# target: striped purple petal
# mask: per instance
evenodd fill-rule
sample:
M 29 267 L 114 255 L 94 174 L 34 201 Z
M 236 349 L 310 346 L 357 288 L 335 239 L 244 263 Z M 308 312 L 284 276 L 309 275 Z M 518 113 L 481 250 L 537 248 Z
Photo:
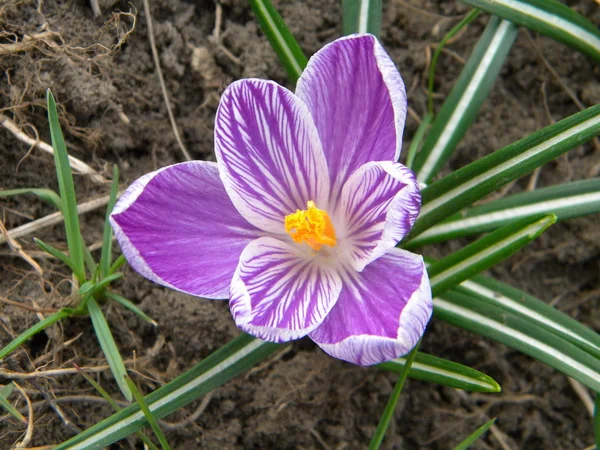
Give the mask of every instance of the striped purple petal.
M 215 149 L 223 182 L 232 201 L 243 217 L 258 228 L 271 233 L 284 233 L 283 217 L 299 209 L 304 209 L 310 199 L 322 208 L 326 206 L 329 193 L 329 180 L 326 161 L 314 123 L 305 105 L 290 91 L 272 82 L 252 79 L 233 82 L 222 96 L 215 122 Z
M 400 249 L 394 249 L 368 266 L 362 273 L 350 272 L 344 276 L 344 285 L 337 302 L 322 324 L 308 335 L 326 352 L 336 358 L 360 365 L 371 365 L 383 362 L 406 354 L 414 347 L 422 336 L 432 313 L 432 299 L 429 281 L 422 257 Z
M 231 287 L 230 309 L 238 327 L 252 335 L 268 341 L 283 342 L 303 337 L 318 326 L 323 320 L 336 302 L 341 289 L 341 279 L 336 270 L 306 247 L 292 245 L 271 237 L 263 237 L 250 243 L 242 253 Z
M 420 211 L 421 195 L 414 173 L 403 164 L 391 162 L 371 162 L 362 166 L 348 179 L 343 188 L 338 209 L 335 214 L 340 235 L 339 241 L 346 245 L 352 267 L 360 272 L 370 263 L 394 247 L 411 229 Z
M 307 104 L 316 125 L 327 160 L 332 187 L 332 196 L 337 194 L 348 177 L 360 166 L 369 161 L 397 161 L 399 157 L 407 108 L 404 84 L 394 64 L 373 35 L 354 35 L 339 39 L 322 48 L 312 57 L 297 84 L 296 94 Z
M 129 263 L 138 273 L 159 284 L 197 296 L 223 299 L 228 298 L 231 281 L 242 251 L 250 242 L 259 236 L 259 231 L 240 216 L 230 200 L 219 177 L 217 163 L 195 161 L 170 166 L 148 174 L 134 182 L 120 199 L 113 211 L 110 220 L 123 252 Z

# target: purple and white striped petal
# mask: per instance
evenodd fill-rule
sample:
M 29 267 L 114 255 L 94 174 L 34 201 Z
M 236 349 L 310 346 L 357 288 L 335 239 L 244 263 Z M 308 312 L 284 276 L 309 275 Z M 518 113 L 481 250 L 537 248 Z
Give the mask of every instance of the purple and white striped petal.
M 373 162 L 365 164 L 352 174 L 343 187 L 339 205 L 335 215 L 335 224 L 341 245 L 345 246 L 352 267 L 360 272 L 370 263 L 381 256 L 396 245 L 411 229 L 420 211 L 421 197 L 418 183 L 413 172 L 401 163 L 387 162 Z
M 383 362 L 406 354 L 414 347 L 422 336 L 432 313 L 433 304 L 428 275 L 421 257 L 401 249 L 394 249 L 372 263 L 362 273 L 348 272 L 344 277 L 344 286 L 337 302 L 322 324 L 308 335 L 326 352 L 334 357 L 359 365 L 371 365 Z
M 316 125 L 327 160 L 332 187 L 332 197 L 337 194 L 348 177 L 360 166 L 371 161 L 397 161 L 400 153 L 407 106 L 404 83 L 394 64 L 376 38 L 371 35 L 352 35 L 335 41 L 325 46 L 312 57 L 297 84 L 296 94 L 307 104 Z
M 169 166 L 143 176 L 131 185 L 115 206 L 110 221 L 123 252 L 129 263 L 138 273 L 159 284 L 197 296 L 224 299 L 229 297 L 229 287 L 243 249 L 262 233 L 241 216 L 230 201 L 221 181 L 216 163 L 199 161 L 194 161 Z
M 231 291 L 230 308 L 237 326 L 252 335 L 268 341 L 283 342 L 303 337 L 318 326 L 330 311 L 338 298 L 342 285 L 341 279 L 334 267 L 327 265 L 325 260 L 299 245 L 292 245 L 271 237 L 263 237 L 250 243 L 242 253 L 239 265 L 232 280 Z
M 305 105 L 290 91 L 270 81 L 248 79 L 232 83 L 223 94 L 216 116 L 215 129 L 215 149 L 223 183 L 233 203 L 244 218 L 257 227 L 270 233 L 284 233 L 284 217 L 298 209 L 305 209 L 308 201 L 312 200 L 321 208 L 326 208 L 329 191 L 329 181 L 326 161 L 313 120 Z

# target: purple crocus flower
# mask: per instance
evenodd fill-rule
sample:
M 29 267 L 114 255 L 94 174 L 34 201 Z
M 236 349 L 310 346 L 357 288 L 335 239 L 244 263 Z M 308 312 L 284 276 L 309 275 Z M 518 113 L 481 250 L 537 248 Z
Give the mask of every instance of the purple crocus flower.
M 114 209 L 111 221 L 126 258 L 136 271 L 159 284 L 196 296 L 215 299 L 230 298 L 230 308 L 238 328 L 267 341 L 284 342 L 308 335 L 331 356 L 362 365 L 372 365 L 408 353 L 421 338 L 432 312 L 431 290 L 422 257 L 394 247 L 410 230 L 420 210 L 420 191 L 413 173 L 398 161 L 407 108 L 404 84 L 391 59 L 372 35 L 353 35 L 327 45 L 313 56 L 297 84 L 296 94 L 272 82 L 249 78 L 232 83 L 224 92 L 215 119 L 215 147 L 217 163 L 198 161 L 176 164 L 143 176 L 128 189 Z

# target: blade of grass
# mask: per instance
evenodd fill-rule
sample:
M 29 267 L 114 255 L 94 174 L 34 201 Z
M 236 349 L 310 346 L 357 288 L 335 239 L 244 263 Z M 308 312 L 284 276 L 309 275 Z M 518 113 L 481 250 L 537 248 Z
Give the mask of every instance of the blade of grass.
M 409 376 L 416 379 L 464 390 L 478 392 L 500 392 L 501 388 L 496 381 L 487 375 L 470 367 L 424 353 L 418 352 L 412 365 L 409 372 Z M 393 372 L 400 374 L 406 364 L 407 358 L 399 358 L 374 366 L 380 369 Z
M 156 419 L 148 407 L 144 399 L 144 397 L 137 388 L 137 387 L 130 377 L 125 376 L 125 380 L 130 389 L 134 396 L 137 403 L 140 407 L 160 443 L 163 450 L 171 450 L 171 448 L 167 441 L 165 436 Z
M 379 37 L 381 27 L 382 9 L 382 0 L 342 0 L 343 20 L 343 34 L 348 35 L 356 33 L 362 34 L 369 33 Z
M 0 406 L 2 407 L 10 414 L 19 421 L 24 424 L 28 424 L 28 420 L 8 401 L 8 397 L 11 393 L 13 389 L 14 385 L 11 383 L 1 387 L 0 394 Z
M 494 230 L 517 220 L 543 213 L 554 213 L 557 217 L 557 221 L 593 214 L 600 214 L 600 177 L 587 180 L 567 183 L 518 194 L 471 208 L 460 214 L 430 228 L 405 244 L 402 248 L 412 248 L 423 245 Z
M 72 260 L 63 252 L 46 243 L 39 239 L 34 238 L 34 242 L 45 252 L 53 256 L 58 259 L 74 271 L 76 270 Z
M 69 316 L 70 314 L 68 310 L 62 309 L 39 322 L 25 331 L 6 346 L 0 350 L 0 361 L 22 344 L 39 332 L 52 325 L 58 321 Z
M 79 372 L 94 388 L 111 406 L 116 412 L 123 410 L 110 395 L 107 391 L 102 388 L 100 384 L 96 382 L 93 378 L 83 371 L 79 366 L 75 365 L 76 368 Z M 141 431 L 136 431 L 136 436 L 142 440 L 149 450 L 158 450 L 155 444 Z
M 110 268 L 112 263 L 112 228 L 109 221 L 109 218 L 116 202 L 119 180 L 119 171 L 118 166 L 114 165 L 113 168 L 113 178 L 108 202 L 106 212 L 104 225 L 103 240 L 101 251 L 100 266 L 100 276 L 103 278 L 109 275 Z
M 415 159 L 414 168 L 419 182 L 429 184 L 451 155 L 459 142 L 475 119 L 483 103 L 489 95 L 506 57 L 512 47 L 518 31 L 517 27 L 507 21 L 492 17 L 450 93 L 441 108 L 419 153 Z
M 412 351 L 407 355 L 406 362 L 400 374 L 393 391 L 388 401 L 383 414 L 380 419 L 379 423 L 370 443 L 369 450 L 375 450 L 379 449 L 391 420 L 395 411 L 395 408 L 412 365 L 417 353 L 420 342 L 420 340 Z
M 63 206 L 62 210 L 64 217 L 65 230 L 70 257 L 73 263 L 74 273 L 80 284 L 84 282 L 85 278 L 84 257 L 83 249 L 84 245 L 81 235 L 77 207 L 77 203 L 72 175 L 67 151 L 58 118 L 55 100 L 49 89 L 47 92 L 47 100 L 48 116 L 55 163 L 61 200 Z
M 428 111 L 433 117 L 435 114 L 433 104 L 434 83 L 435 77 L 435 73 L 439 56 L 441 53 L 447 42 L 455 36 L 479 15 L 481 11 L 477 9 L 473 9 L 456 25 L 445 35 L 436 48 L 432 57 L 429 68 L 428 87 Z M 477 49 L 473 52 L 476 53 Z
M 600 448 L 600 394 L 596 393 L 595 397 L 594 408 L 594 415 L 593 419 L 594 435 L 595 439 L 596 449 Z
M 60 211 L 62 210 L 62 203 L 60 197 L 53 190 L 49 189 L 27 188 L 21 188 L 23 189 L 0 190 L 0 197 L 6 197 L 25 194 L 33 194 L 43 201 L 55 207 Z
M 495 422 L 497 418 L 494 418 L 484 424 L 476 430 L 469 436 L 458 445 L 456 446 L 454 450 L 466 450 L 485 433 L 489 430 L 489 429 Z
M 118 270 L 126 263 L 126 259 L 124 255 L 120 255 L 115 261 L 111 267 L 110 268 L 108 273 L 110 275 L 114 273 Z
M 256 339 L 246 334 L 242 334 L 172 381 L 145 397 L 149 410 L 153 413 L 155 418 L 159 419 L 175 411 L 247 370 L 266 358 L 282 347 L 281 345 L 270 343 Z M 54 448 L 54 450 L 99 450 L 129 435 L 147 424 L 146 418 L 137 404 L 133 404 Z
M 133 398 L 131 390 L 125 380 L 127 373 L 124 363 L 105 318 L 101 310 L 93 296 L 90 296 L 87 305 L 91 320 L 97 337 L 102 350 L 105 355 L 114 377 L 124 396 L 127 400 L 131 402 Z
M 419 149 L 424 136 L 431 123 L 433 116 L 431 113 L 427 113 L 423 118 L 414 136 L 408 151 L 405 164 L 408 168 L 412 168 L 413 163 L 417 153 Z
M 140 308 L 129 300 L 120 295 L 113 292 L 107 292 L 103 295 L 117 302 L 123 306 L 136 314 L 144 320 L 150 323 L 155 326 L 158 326 L 157 322 L 152 319 L 145 314 Z
M 289 79 L 295 84 L 297 80 L 300 76 L 307 63 L 307 59 L 302 50 L 284 22 L 269 0 L 249 0 L 249 3 L 256 16 L 261 29 L 269 41 L 277 55 L 282 65 L 287 71 Z
M 422 206 L 420 214 L 408 240 L 416 236 L 432 226 L 501 187 L 505 184 L 526 174 L 600 134 L 600 105 L 596 105 L 562 120 L 527 137 L 509 145 L 454 172 L 422 190 Z
M 505 259 L 519 249 L 531 242 L 557 220 L 553 214 L 532 219 L 526 219 L 517 223 L 506 226 L 478 240 L 458 251 L 429 266 L 428 271 L 433 294 L 435 296 Z
M 452 289 L 434 298 L 434 314 L 437 318 L 482 336 L 489 338 L 520 351 L 546 364 L 575 379 L 596 392 L 600 391 L 600 360 L 567 341 L 530 321 L 492 305 L 482 303 L 480 299 Z
M 567 6 L 555 0 L 462 0 L 463 2 L 520 25 L 538 32 L 567 45 L 600 62 L 600 32 L 594 24 Z

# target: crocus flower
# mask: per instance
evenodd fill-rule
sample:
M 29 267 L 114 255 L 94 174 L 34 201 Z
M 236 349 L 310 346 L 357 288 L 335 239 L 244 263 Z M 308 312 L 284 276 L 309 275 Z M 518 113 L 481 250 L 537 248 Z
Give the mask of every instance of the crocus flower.
M 238 328 L 266 341 L 285 342 L 308 335 L 329 355 L 361 365 L 371 365 L 408 353 L 421 337 L 433 311 L 428 277 L 421 257 L 394 247 L 410 230 L 420 210 L 420 191 L 413 173 L 398 161 L 407 107 L 404 83 L 390 58 L 373 35 L 355 35 L 334 41 L 315 54 L 299 80 L 295 94 L 273 82 L 249 78 L 232 83 L 223 93 L 215 120 L 215 150 L 218 163 L 197 161 L 172 165 L 144 176 L 131 185 L 114 209 L 111 221 L 126 258 L 136 271 L 159 284 L 199 297 L 230 300 L 230 309 Z

